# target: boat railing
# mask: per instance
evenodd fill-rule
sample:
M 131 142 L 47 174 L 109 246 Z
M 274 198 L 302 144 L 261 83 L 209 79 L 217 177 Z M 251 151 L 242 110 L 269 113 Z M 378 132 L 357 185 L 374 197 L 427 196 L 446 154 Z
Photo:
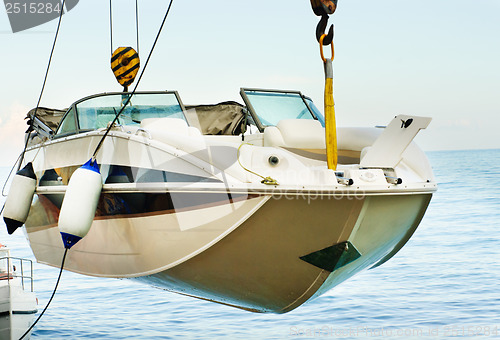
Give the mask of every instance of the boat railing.
M 31 260 L 17 257 L 6 256 L 0 258 L 0 280 L 7 280 L 10 286 L 10 281 L 17 278 L 21 279 L 21 285 L 23 290 L 27 290 L 26 289 L 27 284 L 32 293 L 34 291 L 33 282 L 33 263 Z

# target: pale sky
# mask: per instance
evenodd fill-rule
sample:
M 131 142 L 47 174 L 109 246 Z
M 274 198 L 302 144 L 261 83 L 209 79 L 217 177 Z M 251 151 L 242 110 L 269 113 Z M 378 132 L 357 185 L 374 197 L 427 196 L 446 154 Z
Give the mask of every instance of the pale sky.
M 433 117 L 431 125 L 416 138 L 423 150 L 500 148 L 498 128 L 500 124 L 500 6 L 500 0 L 383 0 L 339 0 L 338 10 L 331 18 L 335 24 L 335 94 L 338 126 L 365 126 L 386 125 L 397 113 Z M 152 59 L 140 84 L 139 90 L 178 90 L 185 104 L 207 104 L 230 100 L 240 101 L 239 87 L 248 87 L 299 90 L 312 98 L 321 110 L 323 103 L 324 75 L 314 30 L 319 19 L 313 14 L 308 0 L 282 1 L 256 0 L 248 1 L 228 0 L 196 1 L 174 0 L 172 10 Z M 63 16 L 61 29 L 41 106 L 63 108 L 82 97 L 101 92 L 121 91 L 110 69 L 109 10 L 107 1 L 81 0 L 73 10 Z M 0 7 L 1 84 L 0 117 L 0 166 L 10 166 L 22 150 L 26 112 L 36 105 L 57 24 L 56 20 L 24 32 L 13 34 L 4 8 Z M 139 0 L 140 57 L 144 63 L 169 1 L 149 1 Z M 114 0 L 114 48 L 121 46 L 136 46 L 134 0 Z

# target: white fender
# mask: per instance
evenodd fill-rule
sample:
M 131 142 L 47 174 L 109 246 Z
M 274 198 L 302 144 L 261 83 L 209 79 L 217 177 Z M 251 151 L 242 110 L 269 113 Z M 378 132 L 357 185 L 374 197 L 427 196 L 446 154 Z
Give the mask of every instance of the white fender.
M 64 243 L 65 248 L 69 249 L 88 233 L 94 218 L 98 202 L 102 188 L 102 180 L 97 161 L 92 164 L 92 160 L 90 160 L 74 172 L 70 179 L 63 201 L 60 213 L 58 226 Z
M 9 234 L 11 234 L 25 223 L 29 213 L 36 187 L 37 180 L 31 162 L 28 162 L 24 168 L 17 172 L 13 179 L 6 201 L 3 216 Z

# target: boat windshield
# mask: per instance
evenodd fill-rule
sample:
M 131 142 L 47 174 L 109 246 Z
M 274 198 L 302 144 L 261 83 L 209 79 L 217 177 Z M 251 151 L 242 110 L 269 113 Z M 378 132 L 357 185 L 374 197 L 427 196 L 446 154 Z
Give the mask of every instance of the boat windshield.
M 118 119 L 118 124 L 125 125 L 134 125 L 139 124 L 143 119 L 150 118 L 162 118 L 164 117 L 185 119 L 182 106 L 175 92 L 166 93 L 136 93 L 130 100 Z M 101 96 L 93 97 L 75 104 L 78 120 L 79 130 L 91 130 L 106 127 L 108 122 L 112 121 L 128 99 L 131 94 L 112 94 Z
M 245 102 L 253 115 L 257 117 L 263 127 L 268 126 L 275 126 L 280 120 L 287 119 L 317 119 L 306 102 L 306 100 L 300 92 L 285 92 L 262 90 L 258 90 L 242 89 L 242 95 Z
M 107 126 L 109 122 L 113 121 L 116 115 L 122 108 L 131 94 L 123 93 L 114 93 L 112 94 L 103 94 L 90 97 L 81 100 L 75 103 L 68 112 L 63 119 L 56 134 L 60 136 L 99 129 Z M 165 117 L 182 119 L 186 121 L 184 114 L 183 106 L 176 92 L 158 92 L 154 93 L 138 93 L 134 94 L 118 119 L 117 123 L 123 125 L 139 125 L 143 119 L 150 118 L 161 118 Z

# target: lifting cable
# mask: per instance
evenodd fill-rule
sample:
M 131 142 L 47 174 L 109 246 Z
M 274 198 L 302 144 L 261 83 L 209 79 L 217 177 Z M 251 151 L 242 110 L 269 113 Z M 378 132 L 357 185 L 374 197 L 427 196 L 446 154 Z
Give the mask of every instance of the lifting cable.
M 60 28 L 61 21 L 64 10 L 65 0 L 63 0 L 59 16 L 57 28 L 48 62 L 40 94 L 34 112 L 33 117 L 29 119 L 28 124 L 29 126 L 26 132 L 27 136 L 23 150 L 17 160 L 12 167 L 10 171 L 8 176 L 5 181 L 2 190 L 2 196 L 6 197 L 5 193 L 5 189 L 11 175 L 13 171 L 18 163 L 18 170 L 20 169 L 28 146 L 29 138 L 29 134 L 33 131 L 33 127 L 39 105 L 40 105 L 41 100 L 49 73 L 51 62 L 55 48 L 58 35 Z M 5 202 L 0 212 L 1 215 L 5 206 Z
M 138 0 L 135 1 L 136 9 L 136 30 L 137 48 L 137 52 L 139 55 L 139 28 L 138 11 Z
M 105 139 L 114 125 L 125 108 L 129 103 L 131 99 L 134 95 L 140 82 L 149 62 L 165 23 L 170 11 L 173 1 L 174 0 L 170 0 L 168 8 L 161 24 L 155 39 L 148 56 L 143 69 L 140 74 L 136 84 L 132 92 L 127 95 L 127 99 L 118 113 L 116 113 L 114 120 L 110 123 L 105 133 L 98 144 L 93 154 L 92 159 L 92 163 L 94 163 L 96 159 L 98 153 Z
M 49 71 L 58 36 L 60 28 L 61 21 L 64 11 L 65 0 L 63 0 L 61 8 L 59 15 L 58 23 L 52 47 L 47 66 L 43 83 L 41 90 L 33 116 L 28 123 L 29 127 L 26 132 L 28 135 L 26 139 L 24 148 L 21 154 L 18 169 L 19 170 L 24 159 L 24 156 L 28 145 L 29 139 L 29 134 L 33 129 L 34 121 L 36 117 L 37 111 L 40 104 L 48 76 Z M 15 163 L 14 166 L 15 168 Z
M 110 20 L 109 18 L 110 26 L 110 54 L 113 54 L 113 32 L 112 15 L 112 0 L 110 0 L 109 3 L 109 12 Z
M 112 17 L 113 19 L 112 12 L 112 0 L 110 0 L 109 3 L 109 14 L 110 20 L 109 18 L 110 26 L 110 46 L 111 56 L 114 52 L 113 47 L 113 22 Z M 138 8 L 138 0 L 135 0 L 135 13 L 136 33 L 136 41 L 137 53 L 139 53 L 139 29 Z

